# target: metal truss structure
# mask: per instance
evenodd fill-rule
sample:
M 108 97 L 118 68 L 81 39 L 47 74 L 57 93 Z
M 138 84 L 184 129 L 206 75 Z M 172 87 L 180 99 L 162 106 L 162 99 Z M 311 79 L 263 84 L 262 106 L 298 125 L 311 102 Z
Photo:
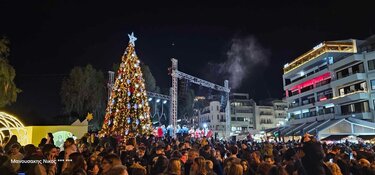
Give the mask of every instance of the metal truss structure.
M 224 87 L 210 82 L 190 75 L 182 72 L 178 70 L 178 60 L 173 58 L 171 59 L 172 63 L 171 71 L 172 81 L 172 86 L 170 91 L 171 95 L 171 103 L 170 124 L 175 128 L 176 128 L 177 124 L 177 107 L 178 99 L 177 95 L 178 85 L 178 79 L 184 79 L 195 84 L 226 93 L 224 100 L 222 103 L 226 103 L 225 107 L 226 127 L 226 137 L 230 137 L 230 119 L 231 121 L 230 115 L 229 94 L 230 92 L 228 80 L 224 80 Z

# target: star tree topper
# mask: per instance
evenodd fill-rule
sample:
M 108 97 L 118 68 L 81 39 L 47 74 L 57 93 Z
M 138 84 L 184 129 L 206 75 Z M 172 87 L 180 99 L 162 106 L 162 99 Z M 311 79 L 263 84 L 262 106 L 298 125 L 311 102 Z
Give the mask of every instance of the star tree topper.
M 131 34 L 132 35 L 128 34 L 129 40 L 130 43 L 134 46 L 135 46 L 135 42 L 137 39 L 134 35 L 133 31 Z
M 93 114 L 92 113 L 88 113 L 86 117 L 87 120 L 89 121 L 93 119 Z

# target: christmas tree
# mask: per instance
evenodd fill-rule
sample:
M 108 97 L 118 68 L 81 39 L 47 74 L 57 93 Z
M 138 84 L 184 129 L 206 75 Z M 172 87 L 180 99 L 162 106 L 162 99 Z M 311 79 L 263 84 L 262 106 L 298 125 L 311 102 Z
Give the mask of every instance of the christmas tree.
M 150 134 L 152 129 L 151 124 L 149 109 L 144 81 L 140 66 L 140 62 L 135 51 L 135 38 L 133 32 L 129 37 L 129 43 L 122 57 L 122 61 L 116 75 L 116 79 L 107 106 L 105 118 L 102 129 L 102 133 L 107 134 L 111 133 L 117 135 L 123 136 L 125 138 L 133 137 L 139 134 Z

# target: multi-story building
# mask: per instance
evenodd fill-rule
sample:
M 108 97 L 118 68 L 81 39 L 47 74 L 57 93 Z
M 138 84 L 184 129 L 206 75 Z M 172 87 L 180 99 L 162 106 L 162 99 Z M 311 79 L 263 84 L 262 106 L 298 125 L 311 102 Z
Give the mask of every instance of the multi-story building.
M 202 130 L 206 128 L 213 131 L 217 136 L 224 137 L 225 133 L 225 126 L 226 122 L 225 117 L 225 112 L 223 112 L 220 108 L 220 102 L 218 101 L 211 101 L 208 106 L 201 110 L 198 116 L 199 126 Z
M 261 105 L 256 105 L 255 111 L 256 127 L 257 130 L 266 130 L 272 128 L 274 128 L 283 127 L 285 124 L 287 116 L 287 104 L 285 101 L 279 100 L 273 100 Z
M 230 130 L 232 135 L 246 134 L 253 130 L 254 130 L 255 126 L 254 109 L 255 102 L 251 99 L 249 99 L 249 94 L 238 93 L 234 93 L 230 95 L 231 115 L 231 126 Z M 209 102 L 209 106 L 207 106 L 202 110 L 200 112 L 198 116 L 199 124 L 199 128 L 205 128 L 210 129 L 220 138 L 224 137 L 225 134 L 226 120 L 224 109 L 222 109 L 221 104 L 217 99 L 213 97 L 214 101 Z
M 255 119 L 254 112 L 256 103 L 251 99 L 249 98 L 249 94 L 243 93 L 234 93 L 230 95 L 231 123 L 231 131 L 235 134 L 245 133 L 249 133 L 250 131 L 255 129 Z
M 261 106 L 257 106 L 257 105 L 253 100 L 249 98 L 249 94 L 243 93 L 234 93 L 230 95 L 231 115 L 231 126 L 230 130 L 232 135 L 240 135 L 245 136 L 250 133 L 254 134 L 258 131 L 267 129 L 271 128 L 280 127 L 284 126 L 286 117 L 286 111 L 287 105 L 285 101 L 278 100 L 270 101 L 270 103 Z M 226 123 L 225 113 L 220 102 L 215 98 L 207 98 L 215 101 L 210 101 L 208 105 L 199 111 L 197 118 L 199 122 L 199 126 L 201 129 L 206 128 L 211 130 L 220 138 L 224 136 Z
M 374 36 L 366 41 L 352 40 L 327 41 L 318 45 L 311 50 L 300 56 L 290 63 L 284 66 L 283 82 L 286 95 L 286 100 L 288 104 L 288 115 L 290 127 L 286 127 L 281 131 L 281 135 L 286 136 L 294 136 L 306 133 L 318 134 L 318 138 L 326 138 L 329 136 L 344 137 L 350 135 L 360 136 L 370 134 L 375 132 L 374 119 L 375 79 L 375 67 Z
M 269 128 L 275 128 L 275 123 L 274 118 L 275 120 L 273 106 L 256 106 L 256 111 L 255 115 L 256 121 L 256 129 L 259 130 L 265 130 Z

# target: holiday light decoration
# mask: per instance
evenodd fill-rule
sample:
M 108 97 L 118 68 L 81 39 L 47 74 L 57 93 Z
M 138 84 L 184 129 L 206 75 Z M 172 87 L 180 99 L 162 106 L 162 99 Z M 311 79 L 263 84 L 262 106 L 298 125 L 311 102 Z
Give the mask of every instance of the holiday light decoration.
M 120 135 L 125 139 L 129 137 L 133 137 L 139 134 L 150 134 L 152 129 L 150 117 L 148 100 L 143 77 L 139 61 L 135 51 L 135 38 L 133 32 L 129 37 L 129 43 L 122 57 L 122 62 L 117 72 L 116 78 L 107 107 L 103 126 L 101 130 L 103 134 L 109 134 Z
M 18 139 L 18 142 L 23 143 L 26 141 L 27 143 L 27 131 L 22 123 L 15 117 L 11 115 L 4 112 L 0 112 L 0 142 L 2 145 L 5 137 L 10 137 L 13 135 L 17 135 Z

